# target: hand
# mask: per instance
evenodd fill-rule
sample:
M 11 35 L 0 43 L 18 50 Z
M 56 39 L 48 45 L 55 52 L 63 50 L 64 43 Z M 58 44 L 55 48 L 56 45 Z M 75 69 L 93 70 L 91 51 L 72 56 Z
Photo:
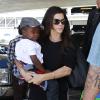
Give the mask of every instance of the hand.
M 44 81 L 43 78 L 43 74 L 38 74 L 34 73 L 33 76 L 33 78 L 32 79 L 28 81 L 28 83 L 32 83 L 38 85 Z
M 30 80 L 33 78 L 33 73 L 35 72 L 29 71 L 22 70 L 21 72 L 20 70 L 21 75 L 23 76 L 24 80 L 28 82 Z

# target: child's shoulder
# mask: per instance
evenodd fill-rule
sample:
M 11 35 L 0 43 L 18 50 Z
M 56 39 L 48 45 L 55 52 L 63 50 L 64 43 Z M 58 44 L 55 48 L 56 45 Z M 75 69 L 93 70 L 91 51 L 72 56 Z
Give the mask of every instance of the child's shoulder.
M 20 42 L 21 44 L 28 45 L 36 46 L 40 44 L 36 41 L 33 41 L 29 39 L 22 39 Z
M 27 39 L 22 39 L 16 43 L 18 44 L 16 45 L 24 45 L 33 44 L 33 42 L 31 40 Z
M 23 44 L 28 43 L 32 43 L 33 41 L 29 39 L 22 39 L 18 42 L 25 43 Z

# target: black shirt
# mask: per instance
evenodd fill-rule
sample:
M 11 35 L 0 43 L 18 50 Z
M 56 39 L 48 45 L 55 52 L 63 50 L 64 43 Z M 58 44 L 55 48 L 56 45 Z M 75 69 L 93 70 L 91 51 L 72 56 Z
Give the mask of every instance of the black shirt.
M 62 51 L 61 41 L 59 42 L 51 42 L 49 39 L 45 41 L 42 46 L 43 57 L 44 63 L 45 68 L 52 71 L 57 69 L 65 65 L 66 66 L 72 68 L 74 68 L 76 61 L 76 57 L 75 59 L 76 55 L 75 50 L 74 50 L 71 48 L 65 48 L 63 52 Z

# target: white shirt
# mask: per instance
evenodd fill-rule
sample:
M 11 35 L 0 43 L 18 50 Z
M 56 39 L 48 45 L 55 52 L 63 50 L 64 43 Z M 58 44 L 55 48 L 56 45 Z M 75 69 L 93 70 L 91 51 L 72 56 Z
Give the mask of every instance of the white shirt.
M 41 52 L 41 46 L 38 44 L 40 43 L 38 43 L 35 41 L 34 41 L 27 39 L 24 39 L 20 40 L 20 41 L 16 43 L 15 51 L 15 55 L 17 59 L 25 63 L 29 64 L 33 64 L 34 65 L 30 57 L 32 55 L 36 55 L 40 62 L 43 63 L 43 54 Z

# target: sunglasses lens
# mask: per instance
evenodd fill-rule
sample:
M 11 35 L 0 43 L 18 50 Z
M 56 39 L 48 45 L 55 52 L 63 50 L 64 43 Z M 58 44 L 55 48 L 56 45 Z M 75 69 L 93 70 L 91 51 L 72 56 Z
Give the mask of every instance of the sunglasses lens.
M 60 20 L 58 19 L 54 19 L 53 22 L 53 24 L 57 25 L 61 23 L 63 26 L 65 24 L 65 20 L 64 19 Z
M 58 25 L 60 22 L 58 19 L 54 19 L 53 21 L 53 25 L 54 24 Z
M 65 20 L 63 20 L 60 22 L 64 25 L 65 24 Z

